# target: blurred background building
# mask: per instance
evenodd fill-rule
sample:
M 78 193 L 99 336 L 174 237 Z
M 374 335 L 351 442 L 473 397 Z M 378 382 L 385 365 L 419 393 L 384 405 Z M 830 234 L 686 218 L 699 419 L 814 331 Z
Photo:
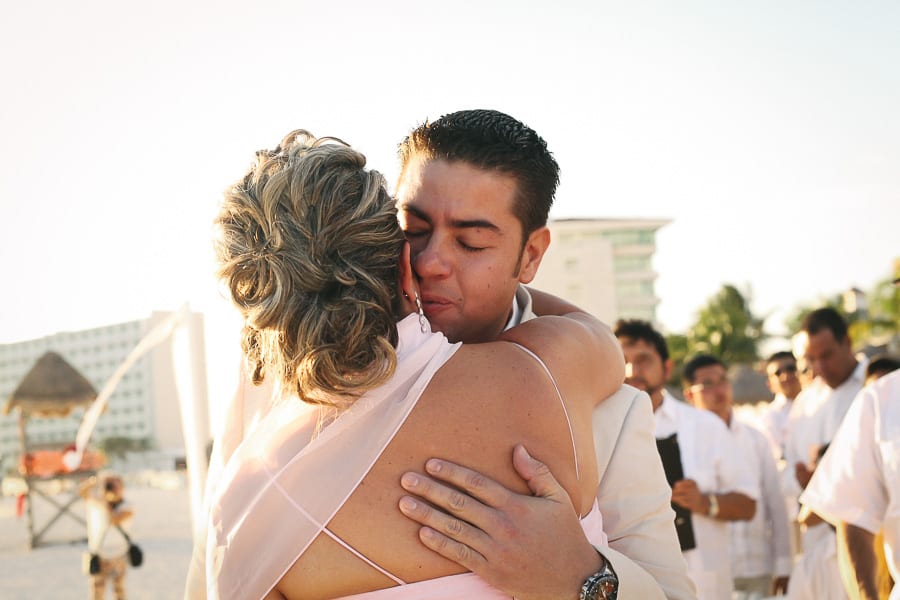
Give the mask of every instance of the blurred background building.
M 167 340 L 152 348 L 128 370 L 111 396 L 106 410 L 99 420 L 91 441 L 91 445 L 105 449 L 108 453 L 142 452 L 155 458 L 159 465 L 170 467 L 184 463 L 185 447 L 173 363 L 172 344 Z M 154 312 L 149 318 L 73 332 L 63 332 L 40 338 L 0 346 L 0 406 L 4 406 L 24 376 L 44 353 L 54 350 L 76 369 L 99 391 L 138 343 L 160 322 L 171 316 L 171 312 Z M 58 449 L 73 442 L 85 410 L 78 409 L 66 417 L 28 419 L 27 434 L 32 448 Z M 198 413 L 206 419 L 204 430 L 209 431 L 203 315 L 189 311 L 184 325 L 197 344 L 191 347 L 190 368 L 203 389 L 194 389 Z M 4 457 L 3 468 L 13 467 L 20 452 L 16 415 L 0 413 L 0 456 Z
M 656 323 L 656 308 L 660 301 L 655 292 L 655 281 L 658 275 L 651 264 L 656 250 L 656 231 L 671 221 L 659 219 L 561 219 L 549 222 L 552 241 L 533 284 L 537 287 L 565 298 L 612 326 L 617 318 L 637 318 Z

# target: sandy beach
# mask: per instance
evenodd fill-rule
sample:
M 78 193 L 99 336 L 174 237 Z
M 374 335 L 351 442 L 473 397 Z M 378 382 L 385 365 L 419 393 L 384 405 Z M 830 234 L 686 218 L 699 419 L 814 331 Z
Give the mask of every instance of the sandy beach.
M 133 540 L 143 548 L 145 562 L 141 567 L 129 570 L 126 583 L 129 600 L 171 600 L 181 598 L 192 547 L 188 493 L 182 473 L 158 473 L 126 478 L 126 499 L 134 505 L 135 515 L 131 530 Z M 0 496 L 0 597 L 4 600 L 82 600 L 88 597 L 88 579 L 80 570 L 81 557 L 86 548 L 84 527 L 65 515 L 48 530 L 47 539 L 52 544 L 29 550 L 27 520 L 15 516 L 16 501 L 14 496 Z M 43 525 L 54 508 L 41 498 L 35 501 L 38 526 Z M 79 501 L 73 510 L 83 517 L 84 505 Z M 107 589 L 107 598 L 112 598 L 112 590 Z M 66 496 L 60 495 L 57 500 L 63 503 Z

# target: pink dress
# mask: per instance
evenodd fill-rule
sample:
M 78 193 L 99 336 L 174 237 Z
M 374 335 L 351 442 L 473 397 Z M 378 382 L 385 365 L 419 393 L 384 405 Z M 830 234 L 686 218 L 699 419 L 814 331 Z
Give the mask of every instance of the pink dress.
M 363 599 L 416 598 L 420 599 L 467 598 L 475 599 L 508 598 L 470 572 L 408 584 L 377 565 L 334 535 L 327 526 L 369 471 L 405 421 L 435 373 L 456 351 L 460 344 L 450 344 L 441 333 L 422 332 L 415 314 L 398 323 L 397 370 L 388 383 L 367 393 L 342 412 L 332 412 L 294 400 L 279 402 L 266 413 L 230 456 L 208 498 L 209 510 L 205 558 L 206 598 L 235 600 L 260 599 L 270 592 L 319 534 L 327 535 L 396 582 L 397 586 L 348 597 Z M 597 504 L 581 522 L 590 540 L 596 545 L 607 544 Z

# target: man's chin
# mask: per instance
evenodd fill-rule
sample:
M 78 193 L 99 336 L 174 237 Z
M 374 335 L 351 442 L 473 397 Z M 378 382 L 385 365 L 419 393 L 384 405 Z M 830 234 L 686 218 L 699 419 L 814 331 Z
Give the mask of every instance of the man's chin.
M 463 341 L 464 333 L 460 328 L 455 327 L 453 323 L 448 323 L 444 322 L 439 318 L 428 318 L 432 331 L 441 333 L 452 343 Z

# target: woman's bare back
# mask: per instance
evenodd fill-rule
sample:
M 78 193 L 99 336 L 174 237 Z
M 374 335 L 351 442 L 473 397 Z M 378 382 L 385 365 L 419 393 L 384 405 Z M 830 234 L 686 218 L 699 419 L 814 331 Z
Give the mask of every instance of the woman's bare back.
M 571 420 L 581 476 L 576 478 L 572 439 L 566 417 L 553 383 L 536 359 L 512 343 L 463 346 L 435 375 L 411 414 L 361 483 L 327 526 L 329 530 L 352 548 L 407 583 L 462 572 L 460 567 L 425 548 L 418 539 L 419 526 L 399 513 L 398 501 L 405 494 L 398 481 L 405 471 L 422 471 L 426 459 L 436 456 L 464 464 L 470 464 L 510 488 L 528 494 L 528 488 L 511 467 L 512 448 L 518 443 L 524 443 L 534 455 L 547 464 L 567 491 L 581 515 L 589 511 L 595 495 L 597 479 L 590 425 L 590 410 L 597 399 L 581 397 L 590 389 L 565 376 L 556 379 Z M 290 600 L 327 598 L 389 587 L 396 583 L 326 535 L 321 533 L 278 583 L 277 591 Z

